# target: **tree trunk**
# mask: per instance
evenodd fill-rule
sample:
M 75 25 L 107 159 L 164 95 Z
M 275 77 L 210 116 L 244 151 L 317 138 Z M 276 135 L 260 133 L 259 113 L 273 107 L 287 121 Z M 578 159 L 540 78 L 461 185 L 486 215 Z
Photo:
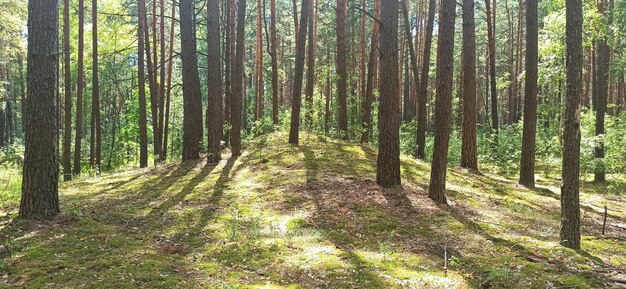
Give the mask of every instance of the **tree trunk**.
M 169 130 L 170 108 L 170 102 L 172 85 L 171 83 L 172 79 L 173 65 L 173 56 L 175 28 L 176 18 L 175 19 L 176 11 L 176 7 L 175 0 L 173 0 L 172 3 L 171 24 L 170 28 L 169 51 L 168 65 L 167 84 L 167 92 L 165 105 L 165 109 L 163 133 L 163 138 L 162 159 L 164 162 L 167 158 L 168 144 Z
M 147 148 L 148 144 L 147 135 L 146 102 L 145 79 L 145 66 L 144 62 L 145 58 L 144 43 L 145 39 L 144 36 L 146 12 L 145 0 L 138 0 L 138 73 L 139 113 L 138 111 L 139 119 L 139 130 L 140 152 L 140 167 L 144 168 L 148 166 L 148 150 Z
M 498 111 L 497 88 L 496 84 L 495 63 L 495 52 L 496 48 L 495 37 L 495 8 L 495 0 L 494 1 L 493 14 L 491 8 L 491 0 L 485 0 L 485 5 L 487 17 L 488 43 L 489 66 L 491 103 L 492 129 L 496 132 L 498 132 Z
M 181 41 L 182 53 L 181 51 L 183 70 L 183 108 L 184 112 L 183 129 L 183 161 L 195 160 L 199 158 L 200 148 L 202 140 L 202 107 L 199 77 L 198 72 L 196 49 L 196 43 L 193 26 L 194 16 L 193 0 L 179 0 L 180 25 Z
M 413 43 L 412 35 L 412 31 L 409 20 L 409 9 L 407 0 L 403 0 L 403 6 L 402 13 L 403 11 L 404 20 L 405 32 L 407 36 L 407 42 L 409 50 L 410 58 L 410 65 L 411 71 L 413 75 L 413 79 L 415 87 L 419 86 L 420 81 L 418 72 L 418 68 L 416 52 Z M 407 107 L 408 107 L 407 116 L 408 119 L 412 118 L 416 115 L 415 110 L 416 108 L 413 102 L 409 100 Z M 409 74 L 407 72 L 406 77 L 409 78 Z M 408 94 L 406 95 L 410 98 Z
M 566 0 L 566 52 L 567 84 L 564 116 L 563 141 L 562 183 L 561 190 L 561 221 L 560 242 L 563 246 L 574 249 L 580 249 L 580 213 L 579 194 L 580 152 L 580 100 L 582 92 L 582 25 L 582 4 L 580 0 Z
M 277 38 L 276 17 L 276 0 L 271 0 L 271 22 L 270 27 L 271 41 L 270 50 L 272 74 L 272 121 L 274 125 L 278 125 L 278 115 L 279 107 L 278 103 L 279 99 L 278 80 Z
M 160 20 L 160 48 L 159 52 L 160 64 L 159 85 L 158 123 L 157 128 L 158 126 L 157 134 L 155 137 L 155 147 L 158 148 L 158 153 L 155 160 L 157 162 L 162 162 L 164 159 L 163 145 L 165 108 L 164 110 L 166 95 L 165 88 L 166 82 L 166 78 L 165 39 L 165 13 L 164 0 L 160 0 L 159 8 Z
M 98 52 L 98 26 L 97 17 L 98 13 L 97 6 L 97 0 L 92 0 L 92 45 L 93 49 L 92 58 L 92 117 L 91 132 L 92 130 L 91 139 L 91 158 L 90 162 L 91 166 L 96 171 L 96 175 L 100 173 L 101 165 L 101 133 L 100 110 L 99 81 Z
M 435 0 L 430 0 L 429 2 L 428 15 L 426 27 L 426 31 L 421 76 L 422 77 L 417 96 L 418 108 L 417 117 L 416 150 L 415 156 L 419 159 L 425 159 L 425 145 L 427 122 L 427 107 L 426 107 L 428 96 L 427 97 L 430 63 L 430 51 L 431 49 L 435 10 L 437 5 Z
M 218 163 L 221 158 L 221 149 L 220 144 L 222 137 L 223 128 L 222 95 L 221 53 L 220 46 L 219 0 L 209 0 L 207 5 L 208 15 L 208 26 L 207 47 L 208 79 L 207 83 L 209 88 L 208 96 L 207 119 L 208 129 L 207 127 L 208 137 L 208 163 Z
M 243 60 L 245 51 L 244 38 L 245 40 L 245 20 L 246 0 L 239 0 L 238 4 L 236 42 L 236 53 L 233 68 L 232 86 L 233 97 L 231 101 L 231 120 L 232 124 L 231 135 L 231 146 L 232 156 L 236 157 L 241 155 L 241 122 L 242 102 L 244 97 L 243 88 L 243 74 L 244 64 Z
M 309 12 L 310 16 L 308 22 L 308 45 L 307 68 L 307 80 L 305 89 L 306 95 L 306 105 L 305 116 L 307 128 L 312 129 L 313 119 L 312 115 L 313 113 L 313 100 L 315 76 L 315 59 L 316 55 L 315 46 L 316 45 L 314 36 L 316 21 L 316 13 L 315 13 L 317 1 L 315 0 L 310 0 L 309 5 Z
M 299 37 L 297 40 L 297 56 L 295 64 L 295 70 L 292 100 L 292 109 L 290 130 L 289 139 L 289 143 L 297 145 L 299 144 L 299 129 L 300 121 L 301 99 L 304 68 L 306 37 L 309 13 L 309 0 L 303 0 L 302 4 L 300 21 L 300 25 L 298 33 Z
M 475 31 L 474 0 L 463 0 L 463 21 L 462 76 L 462 95 L 463 103 L 462 107 L 463 111 L 462 124 L 463 122 L 462 137 L 462 147 L 461 166 L 473 170 L 478 170 L 476 142 L 476 122 L 477 116 L 476 103 L 476 54 Z
M 526 67 L 523 128 L 522 151 L 520 167 L 520 175 L 519 184 L 529 187 L 534 187 L 536 136 L 537 108 L 537 94 L 538 88 L 537 84 L 538 76 L 538 35 L 537 0 L 526 0 L 526 7 L 527 14 L 526 21 L 526 46 Z
M 369 142 L 372 128 L 371 117 L 372 102 L 374 97 L 373 93 L 375 84 L 374 79 L 377 72 L 378 53 L 379 27 L 380 26 L 377 20 L 372 21 L 372 32 L 369 57 L 367 68 L 367 80 L 364 104 L 362 105 L 363 127 L 364 125 L 363 132 L 361 136 L 361 142 L 364 143 Z M 380 12 L 380 0 L 374 0 L 374 18 L 378 20 Z
M 58 45 L 58 1 L 52 0 L 28 0 L 28 26 L 27 75 L 28 96 L 24 104 L 26 105 L 24 118 L 25 132 L 25 148 L 23 170 L 22 193 L 19 214 L 19 218 L 40 218 L 49 219 L 59 214 L 58 181 L 59 170 L 58 165 L 58 122 L 56 90 L 58 75 L 57 49 Z
M 348 130 L 347 99 L 347 81 L 348 77 L 347 70 L 347 61 L 346 56 L 347 50 L 346 34 L 347 18 L 347 0 L 337 0 L 337 16 L 336 20 L 337 46 L 337 63 L 338 85 L 337 83 L 338 91 L 338 104 L 339 108 L 338 121 L 338 130 L 342 138 L 347 139 L 348 135 L 347 128 Z
M 255 92 L 256 96 L 255 111 L 255 115 L 257 119 L 262 119 L 264 112 L 264 77 L 263 73 L 264 69 L 264 63 L 263 56 L 264 52 L 263 45 L 263 29 L 262 20 L 264 16 L 264 11 L 262 3 L 262 0 L 257 0 L 257 23 L 256 32 L 257 36 L 256 51 L 256 70 L 255 83 L 256 87 Z
M 594 173 L 594 182 L 600 183 L 605 181 L 605 167 L 603 161 L 605 154 L 603 135 L 605 134 L 605 115 L 607 108 L 607 101 L 609 89 L 609 81 L 610 49 L 607 43 L 607 38 L 604 36 L 600 36 L 600 38 L 597 42 L 597 82 L 597 87 L 595 127 L 595 134 L 598 139 L 594 149 L 594 155 L 596 162 Z M 608 17 L 605 8 L 606 0 L 603 0 L 598 3 L 598 11 L 604 17 Z
M 83 94 L 85 86 L 84 67 L 84 0 L 79 0 L 78 19 L 78 52 L 77 75 L 77 91 L 76 114 L 76 132 L 75 137 L 74 158 L 73 175 L 80 175 L 81 171 L 81 156 L 83 117 Z
M 399 129 L 400 125 L 399 100 L 399 87 L 398 68 L 399 64 L 398 55 L 398 0 L 382 0 L 381 2 L 380 53 L 380 65 L 381 73 L 379 86 L 380 94 L 379 117 L 378 127 L 379 131 L 379 150 L 377 160 L 377 173 L 376 177 L 377 183 L 383 187 L 388 188 L 397 186 L 401 184 L 400 167 L 400 152 Z
M 65 95 L 64 106 L 64 124 L 63 147 L 63 171 L 64 181 L 70 181 L 72 177 L 71 156 L 72 116 L 72 105 L 71 92 L 72 88 L 71 77 L 71 64 L 70 53 L 71 49 L 70 44 L 70 25 L 69 0 L 64 0 L 63 26 L 64 70 L 64 91 Z
M 456 3 L 454 0 L 442 0 L 439 15 L 439 29 L 437 49 L 436 86 L 436 97 L 435 116 L 436 122 L 435 139 L 433 151 L 432 164 L 429 192 L 429 197 L 439 203 L 446 203 L 445 187 L 446 183 L 446 174 L 448 158 L 448 150 L 450 135 L 450 129 L 452 98 L 452 89 L 454 38 L 455 15 Z

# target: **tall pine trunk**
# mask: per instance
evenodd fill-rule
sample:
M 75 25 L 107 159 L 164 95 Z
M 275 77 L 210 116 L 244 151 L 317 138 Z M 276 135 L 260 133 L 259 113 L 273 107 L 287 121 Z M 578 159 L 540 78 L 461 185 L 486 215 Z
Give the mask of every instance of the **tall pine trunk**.
M 271 60 L 272 78 L 272 121 L 274 125 L 278 124 L 279 97 L 278 82 L 278 64 L 277 45 L 276 10 L 276 0 L 271 0 L 270 15 L 271 13 L 270 36 L 271 40 L 270 51 Z
M 57 50 L 58 46 L 58 0 L 29 0 L 28 9 L 27 94 L 24 120 L 25 132 L 25 148 L 23 169 L 22 193 L 19 214 L 19 218 L 38 218 L 49 219 L 59 214 L 58 181 L 59 174 L 58 161 L 58 118 L 57 109 L 58 105 L 56 91 L 58 76 Z
M 462 108 L 463 112 L 462 123 L 462 145 L 461 166 L 473 170 L 478 170 L 476 140 L 477 105 L 476 98 L 477 91 L 476 84 L 476 54 L 475 25 L 474 4 L 474 0 L 463 0 L 463 35 L 462 46 L 462 81 L 463 85 L 462 92 Z
M 436 82 L 436 92 L 435 115 L 436 122 L 435 137 L 433 152 L 429 191 L 429 197 L 439 203 L 446 203 L 445 186 L 446 188 L 446 174 L 448 158 L 448 151 L 450 135 L 452 98 L 454 37 L 455 15 L 456 4 L 455 0 L 442 0 L 439 12 L 439 29 L 437 49 Z
M 605 156 L 605 152 L 603 135 L 605 134 L 605 116 L 607 108 L 607 104 L 609 89 L 609 77 L 610 55 L 610 49 L 608 45 L 606 36 L 601 35 L 597 42 L 597 83 L 597 88 L 595 124 L 595 135 L 599 138 L 594 149 L 594 156 L 596 160 L 594 175 L 594 182 L 599 183 L 606 181 L 605 172 L 605 168 L 603 160 Z M 598 10 L 604 17 L 608 17 L 605 8 L 607 0 L 601 0 L 598 4 Z
M 361 135 L 361 142 L 365 143 L 370 141 L 372 128 L 371 113 L 373 100 L 374 96 L 373 95 L 375 83 L 375 76 L 377 73 L 378 52 L 379 34 L 380 23 L 375 19 L 372 24 L 372 32 L 369 57 L 367 67 L 366 91 L 365 92 L 364 103 L 362 106 L 362 113 L 363 131 Z M 374 18 L 378 20 L 381 6 L 380 0 L 374 0 Z
M 574 249 L 580 249 L 580 205 L 579 201 L 580 149 L 581 136 L 580 127 L 580 101 L 582 94 L 582 25 L 583 21 L 582 14 L 582 4 L 580 0 L 566 0 L 566 77 L 567 81 L 565 107 L 563 118 L 563 151 L 562 174 L 561 199 L 561 221 L 560 242 L 563 246 Z
M 140 167 L 144 168 L 148 166 L 148 150 L 147 148 L 148 144 L 147 135 L 146 102 L 145 79 L 145 63 L 144 65 L 145 58 L 144 43 L 145 39 L 144 36 L 146 12 L 145 0 L 138 0 L 138 79 L 139 109 L 138 113 L 139 117 L 139 130 L 140 152 Z
M 299 136 L 300 116 L 301 104 L 302 86 L 304 71 L 305 50 L 309 11 L 309 0 L 303 0 L 302 4 L 300 21 L 300 25 L 298 33 L 299 37 L 297 39 L 297 56 L 295 66 L 295 70 L 292 99 L 292 109 L 290 130 L 289 139 L 289 144 L 299 144 Z
M 200 148 L 202 137 L 202 106 L 197 62 L 196 43 L 193 26 L 194 16 L 193 0 L 180 0 L 179 4 L 181 39 L 182 53 L 181 51 L 183 70 L 183 152 L 182 161 L 195 160 L 199 158 Z
M 80 175 L 81 171 L 81 159 L 82 141 L 83 119 L 83 94 L 85 86 L 84 67 L 84 0 L 78 0 L 78 46 L 77 81 L 77 91 L 76 114 L 76 126 L 74 154 L 74 158 L 73 175 Z
M 238 0 L 237 14 L 236 43 L 235 56 L 233 68 L 232 87 L 233 96 L 231 102 L 231 119 L 232 125 L 230 143 L 231 141 L 231 146 L 232 156 L 236 157 L 241 155 L 241 124 L 242 120 L 241 116 L 242 112 L 242 103 L 244 96 L 243 88 L 244 83 L 243 79 L 244 75 L 244 70 L 245 36 L 245 30 L 246 0 Z
M 495 5 L 496 1 L 493 2 L 494 5 L 492 13 L 491 0 L 485 0 L 485 6 L 487 17 L 488 47 L 490 84 L 491 104 L 492 128 L 495 132 L 498 132 L 499 121 L 498 118 L 498 101 L 497 96 L 496 75 L 495 52 L 496 48 L 495 35 L 495 12 L 496 8 Z
M 98 15 L 97 0 L 92 0 L 92 46 L 93 50 L 92 55 L 92 110 L 91 121 L 91 155 L 90 162 L 92 169 L 95 169 L 96 173 L 99 174 L 101 167 L 101 126 L 99 84 L 98 40 L 98 23 L 97 19 Z
M 526 7 L 527 14 L 526 21 L 526 46 L 526 68 L 525 87 L 524 104 L 523 127 L 522 150 L 520 169 L 520 175 L 519 184 L 529 187 L 534 187 L 536 136 L 537 110 L 538 76 L 538 16 L 537 0 L 526 0 Z
M 64 92 L 65 96 L 64 105 L 64 123 L 63 146 L 63 175 L 64 181 L 68 181 L 72 179 L 71 154 L 72 119 L 72 105 L 71 92 L 72 88 L 71 75 L 71 71 L 70 67 L 71 63 L 70 54 L 71 49 L 70 44 L 70 25 L 69 0 L 64 0 L 63 27 L 63 37 L 64 59 Z M 10 108 L 8 104 L 6 108 Z
M 377 172 L 376 179 L 377 183 L 383 187 L 388 188 L 397 186 L 401 184 L 400 167 L 400 154 L 399 130 L 401 119 L 401 115 L 399 111 L 400 104 L 399 91 L 399 74 L 398 37 L 398 0 L 382 0 L 380 33 L 381 34 L 380 45 L 380 67 L 381 73 L 379 86 L 380 94 L 379 117 L 378 127 L 379 131 L 379 150 L 377 160 Z
M 307 80 L 305 89 L 306 97 L 306 105 L 305 116 L 306 124 L 308 129 L 312 129 L 313 117 L 313 99 L 315 79 L 315 59 L 316 55 L 315 44 L 315 36 L 316 14 L 315 12 L 316 8 L 317 0 L 310 0 L 309 5 L 308 35 L 309 40 L 307 44 L 308 55 L 307 56 L 307 74 L 306 78 Z
M 425 145 L 427 121 L 427 107 L 426 107 L 428 96 L 427 94 L 428 90 L 428 86 L 430 63 L 430 56 L 435 12 L 437 3 L 436 0 L 429 0 L 428 15 L 426 26 L 426 31 L 423 57 L 421 73 L 421 77 L 422 77 L 417 96 L 417 108 L 418 106 L 417 117 L 416 149 L 415 156 L 419 159 L 425 159 Z
M 208 31 L 207 40 L 207 47 L 208 79 L 207 83 L 209 88 L 208 95 L 207 117 L 208 151 L 208 163 L 214 163 L 219 162 L 221 158 L 221 150 L 220 143 L 222 139 L 223 125 L 222 96 L 222 79 L 220 41 L 219 0 L 208 0 L 207 8 L 208 13 L 207 17 L 208 21 L 207 27 Z
M 348 78 L 347 69 L 347 42 L 346 37 L 347 15 L 347 0 L 337 0 L 337 15 L 336 19 L 337 47 L 337 53 L 336 55 L 337 63 L 338 85 L 337 83 L 338 93 L 338 105 L 339 109 L 338 120 L 338 130 L 341 135 L 341 137 L 347 139 L 348 135 L 347 92 L 347 82 Z

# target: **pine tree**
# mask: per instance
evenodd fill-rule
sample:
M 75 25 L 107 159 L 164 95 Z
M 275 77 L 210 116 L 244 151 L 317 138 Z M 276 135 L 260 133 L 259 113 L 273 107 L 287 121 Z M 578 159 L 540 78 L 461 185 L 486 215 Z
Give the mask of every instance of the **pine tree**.
M 57 50 L 58 46 L 58 22 L 59 18 L 58 1 L 54 0 L 29 0 L 28 9 L 27 94 L 24 120 L 25 136 L 25 148 L 23 169 L 22 193 L 19 214 L 19 218 L 38 218 L 49 219 L 59 214 L 58 179 L 59 175 L 58 158 L 58 116 L 57 111 L 58 105 L 56 91 L 58 76 Z

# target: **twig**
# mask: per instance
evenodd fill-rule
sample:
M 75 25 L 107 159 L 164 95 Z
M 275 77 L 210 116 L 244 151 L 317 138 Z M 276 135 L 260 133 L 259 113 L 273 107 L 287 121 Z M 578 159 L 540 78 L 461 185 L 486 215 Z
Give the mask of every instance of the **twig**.
M 602 230 L 602 235 L 605 235 L 605 231 L 607 219 L 608 210 L 607 209 L 607 205 L 605 205 L 604 208 L 604 214 Z

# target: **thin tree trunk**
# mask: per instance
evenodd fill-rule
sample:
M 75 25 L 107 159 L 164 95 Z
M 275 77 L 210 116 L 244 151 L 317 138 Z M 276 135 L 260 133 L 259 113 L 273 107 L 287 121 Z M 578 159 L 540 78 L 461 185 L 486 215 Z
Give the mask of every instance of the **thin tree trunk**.
M 80 175 L 81 171 L 81 155 L 83 119 L 83 94 L 85 86 L 84 75 L 84 0 L 79 0 L 78 19 L 78 52 L 77 75 L 77 91 L 76 114 L 76 132 L 75 137 L 74 160 L 73 175 Z
M 236 157 L 241 155 L 241 125 L 242 101 L 244 97 L 243 88 L 244 61 L 243 61 L 245 50 L 244 42 L 245 36 L 245 20 L 246 0 L 239 0 L 238 4 L 236 42 L 236 53 L 233 68 L 232 88 L 233 96 L 231 103 L 231 116 L 232 126 L 230 142 L 231 140 L 231 146 L 232 156 Z
M 71 156 L 72 117 L 72 105 L 71 92 L 72 88 L 71 77 L 71 64 L 70 53 L 71 49 L 70 44 L 70 25 L 69 0 L 64 0 L 63 26 L 64 70 L 64 90 L 65 95 L 64 106 L 64 124 L 63 147 L 63 171 L 64 181 L 70 181 L 72 177 Z M 10 108 L 8 104 L 6 108 Z
M 606 181 L 605 172 L 605 167 L 603 161 L 605 154 L 603 135 L 605 134 L 605 115 L 607 108 L 607 101 L 609 90 L 609 77 L 610 55 L 610 50 L 605 36 L 600 36 L 597 42 L 597 71 L 597 94 L 596 101 L 595 134 L 598 138 L 594 150 L 594 155 L 596 162 L 594 173 L 594 182 L 599 183 Z M 606 18 L 605 8 L 606 0 L 601 0 L 598 4 L 598 11 Z
M 446 203 L 445 187 L 446 185 L 446 175 L 450 134 L 451 111 L 452 101 L 454 34 L 456 1 L 452 0 L 442 0 L 439 12 L 439 29 L 437 49 L 436 98 L 435 112 L 436 126 L 435 141 L 433 150 L 432 165 L 429 190 L 429 198 L 439 203 Z
M 28 96 L 25 103 L 26 114 L 24 115 L 25 133 L 25 149 L 23 169 L 22 194 L 19 214 L 19 218 L 40 218 L 49 219 L 59 214 L 58 181 L 59 172 L 58 163 L 58 122 L 56 90 L 58 75 L 58 60 L 57 56 L 58 40 L 58 1 L 50 0 L 30 0 L 28 4 L 28 31 L 27 74 Z
M 99 85 L 98 48 L 98 26 L 97 17 L 98 13 L 97 6 L 97 0 L 92 0 L 92 45 L 93 49 L 92 58 L 92 128 L 91 126 L 92 133 L 91 146 L 92 152 L 91 165 L 95 170 L 98 175 L 101 169 L 101 127 Z
M 347 0 L 337 0 L 337 16 L 336 20 L 337 46 L 337 63 L 338 85 L 337 83 L 338 91 L 338 103 L 339 107 L 338 122 L 338 130 L 342 138 L 347 139 L 348 135 L 347 92 L 347 82 L 348 78 L 347 69 L 347 61 L 346 57 L 347 51 L 346 33 L 347 19 Z
M 380 0 L 374 0 L 374 17 L 375 19 L 372 23 L 372 32 L 369 57 L 367 68 L 367 82 L 364 103 L 362 106 L 363 123 L 364 127 L 361 137 L 361 142 L 365 143 L 370 141 L 372 128 L 371 113 L 372 105 L 374 97 L 373 93 L 375 84 L 374 78 L 377 73 L 378 52 L 379 32 L 379 28 L 380 26 L 377 20 L 379 17 L 381 5 Z
M 208 79 L 207 83 L 209 88 L 208 97 L 207 115 L 208 149 L 208 163 L 218 163 L 221 158 L 221 151 L 220 142 L 222 138 L 223 126 L 222 97 L 222 81 L 221 66 L 220 35 L 219 10 L 219 0 L 208 0 L 207 8 L 208 12 L 208 26 L 207 45 Z
M 425 145 L 427 122 L 427 108 L 426 106 L 428 98 L 427 91 L 428 93 L 428 86 L 430 63 L 430 54 L 434 22 L 434 18 L 436 6 L 436 0 L 430 0 L 429 3 L 424 49 L 421 76 L 422 77 L 417 96 L 418 107 L 417 118 L 416 149 L 415 157 L 419 159 L 425 159 Z
M 487 17 L 488 42 L 489 60 L 489 66 L 491 102 L 492 129 L 496 132 L 498 132 L 498 126 L 499 122 L 497 93 L 496 79 L 495 68 L 495 52 L 496 48 L 495 35 L 495 17 L 496 13 L 495 0 L 494 1 L 493 14 L 491 8 L 491 0 L 485 0 L 485 5 Z
M 139 132 L 140 150 L 139 165 L 142 169 L 148 166 L 148 146 L 147 127 L 146 104 L 145 77 L 145 57 L 144 44 L 145 40 L 144 36 L 146 12 L 145 0 L 138 0 L 138 35 L 137 33 L 138 41 L 138 77 L 139 109 L 138 113 L 139 117 Z
M 292 101 L 292 109 L 290 130 L 289 139 L 289 143 L 297 145 L 299 144 L 299 132 L 300 118 L 301 102 L 302 86 L 304 71 L 305 51 L 307 27 L 309 22 L 308 20 L 309 14 L 309 0 L 303 0 L 302 3 L 299 32 L 298 33 L 299 37 L 297 40 L 297 56 L 295 66 L 295 70 Z
M 276 17 L 276 0 L 271 0 L 271 22 L 270 26 L 271 40 L 271 46 L 270 50 L 272 74 L 272 120 L 274 125 L 278 124 L 279 99 L 278 80 L 277 38 Z
M 309 5 L 309 11 L 310 16 L 308 22 L 308 40 L 307 73 L 306 79 L 307 78 L 305 90 L 306 94 L 305 98 L 307 107 L 305 111 L 305 116 L 307 128 L 312 129 L 313 117 L 312 118 L 313 111 L 313 99 L 315 79 L 315 60 L 316 54 L 315 45 L 316 45 L 314 36 L 315 28 L 314 30 L 316 19 L 316 13 L 315 13 L 317 2 L 316 0 L 310 0 Z
M 526 0 L 526 9 L 527 13 L 526 22 L 527 31 L 526 38 L 527 49 L 526 50 L 526 70 L 525 85 L 524 108 L 523 132 L 522 151 L 520 169 L 520 175 L 519 184 L 529 187 L 534 187 L 536 136 L 537 110 L 537 100 L 538 58 L 538 35 L 537 0 Z
M 476 54 L 474 0 L 463 0 L 463 33 L 462 82 L 463 116 L 462 121 L 463 125 L 462 134 L 462 147 L 461 166 L 473 170 L 478 170 L 476 142 L 476 120 L 477 116 L 476 103 Z
M 171 81 L 172 81 L 173 63 L 173 56 L 175 28 L 176 18 L 175 19 L 176 11 L 176 7 L 175 0 L 173 0 L 172 5 L 171 24 L 170 28 L 169 51 L 168 65 L 167 88 L 167 93 L 165 107 L 165 117 L 163 131 L 163 141 L 162 158 L 164 162 L 167 158 L 168 146 L 169 129 L 170 111 L 170 102 L 172 86 Z
M 582 12 L 582 4 L 580 0 L 566 0 L 566 52 L 567 82 L 565 108 L 564 114 L 563 143 L 562 179 L 561 194 L 561 221 L 560 242 L 563 246 L 574 249 L 580 249 L 580 206 L 579 202 L 580 146 L 580 100 L 582 92 L 582 25 L 583 21 Z
M 410 65 L 411 71 L 413 75 L 413 79 L 415 87 L 419 86 L 420 82 L 418 68 L 416 52 L 413 43 L 412 35 L 412 31 L 410 26 L 409 17 L 408 13 L 409 9 L 407 0 L 403 0 L 403 10 L 402 8 L 404 18 L 405 32 L 407 36 L 407 42 L 409 50 L 410 58 Z M 408 118 L 412 118 L 416 114 L 414 111 L 416 108 L 410 100 L 409 102 L 407 116 Z M 407 73 L 406 77 L 408 78 L 409 74 Z

